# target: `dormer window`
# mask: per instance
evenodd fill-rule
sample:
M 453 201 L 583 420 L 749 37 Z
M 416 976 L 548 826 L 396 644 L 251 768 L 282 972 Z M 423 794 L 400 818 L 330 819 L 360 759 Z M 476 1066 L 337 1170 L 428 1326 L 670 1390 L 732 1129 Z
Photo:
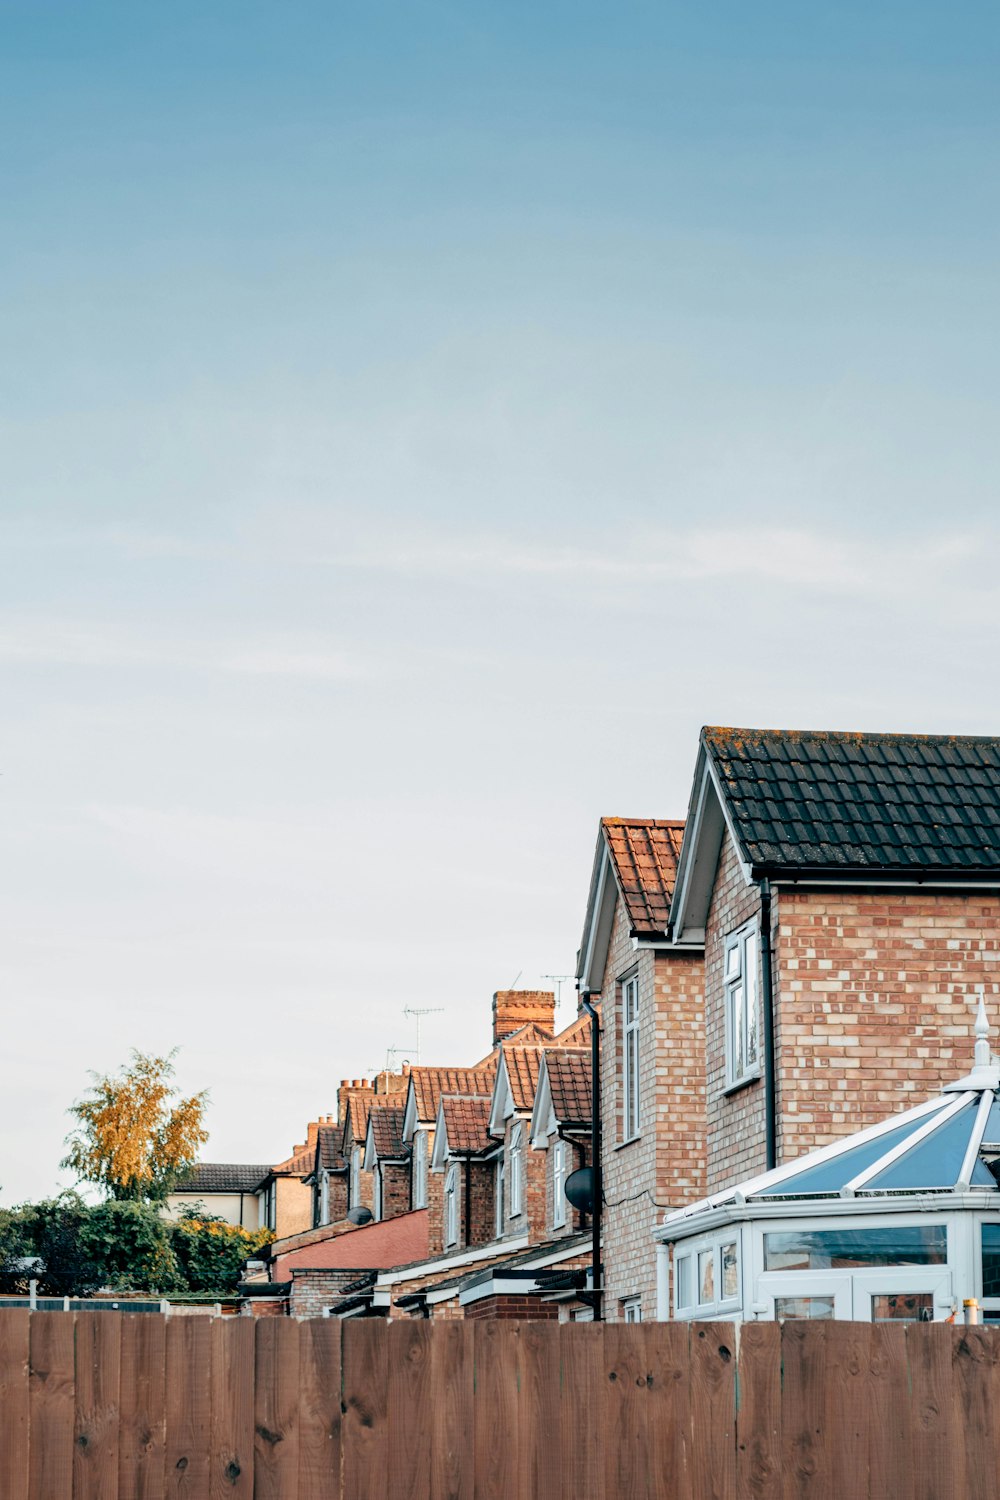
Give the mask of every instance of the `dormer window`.
M 495 1185 L 495 1238 L 499 1239 L 503 1236 L 505 1206 L 504 1202 L 506 1170 L 502 1155 L 497 1159 Z
M 518 1217 L 522 1212 L 522 1189 L 523 1125 L 519 1120 L 511 1126 L 510 1145 L 510 1186 L 509 1190 L 510 1204 L 510 1217 Z
M 566 1204 L 565 1191 L 566 1169 L 566 1143 L 560 1138 L 556 1138 L 551 1147 L 552 1155 L 552 1224 L 554 1229 L 564 1227 L 566 1223 Z
M 360 1181 L 361 1151 L 359 1146 L 354 1146 L 351 1155 L 350 1182 L 350 1207 L 358 1206 L 360 1200 Z
M 413 1210 L 425 1208 L 427 1203 L 427 1133 L 423 1130 L 418 1130 L 414 1136 L 413 1145 L 412 1188 L 412 1206 Z
M 760 1075 L 759 1040 L 758 955 L 759 941 L 757 923 L 751 921 L 727 936 L 724 948 L 724 977 L 726 1020 L 726 1085 L 732 1087 Z
M 444 1206 L 445 1246 L 450 1247 L 456 1245 L 458 1240 L 458 1164 L 452 1163 L 447 1172 L 444 1191 Z

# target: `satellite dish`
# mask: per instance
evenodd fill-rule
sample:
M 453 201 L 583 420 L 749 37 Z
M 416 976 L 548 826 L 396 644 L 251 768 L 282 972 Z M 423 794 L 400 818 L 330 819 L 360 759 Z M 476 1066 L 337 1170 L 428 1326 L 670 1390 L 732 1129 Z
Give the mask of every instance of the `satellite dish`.
M 594 1186 L 594 1175 L 591 1167 L 587 1166 L 576 1170 L 569 1175 L 565 1183 L 565 1196 L 573 1208 L 580 1212 L 589 1214 L 593 1212 Z
M 373 1222 L 373 1213 L 366 1207 L 359 1205 L 350 1209 L 346 1215 L 347 1221 L 356 1226 L 363 1226 Z

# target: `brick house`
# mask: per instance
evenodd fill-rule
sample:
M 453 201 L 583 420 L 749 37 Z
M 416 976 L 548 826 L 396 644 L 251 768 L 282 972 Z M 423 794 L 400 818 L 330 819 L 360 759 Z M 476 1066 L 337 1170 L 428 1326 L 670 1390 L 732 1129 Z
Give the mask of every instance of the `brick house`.
M 439 1101 L 433 1140 L 431 1171 L 442 1174 L 443 1246 L 445 1250 L 462 1249 L 483 1245 L 495 1239 L 495 1185 L 498 1145 L 489 1132 L 491 1095 L 441 1095 Z
M 198 1163 L 187 1176 L 178 1182 L 165 1201 L 165 1211 L 169 1217 L 177 1217 L 185 1211 L 204 1212 L 233 1225 L 254 1231 L 261 1227 L 258 1187 L 272 1169 L 266 1164 L 238 1164 Z
M 373 1189 L 372 1211 L 376 1221 L 393 1218 L 410 1210 L 410 1151 L 403 1138 L 402 1128 L 405 1111 L 401 1095 L 375 1095 L 369 1102 L 363 1165 L 364 1172 L 371 1174 Z
M 601 818 L 577 968 L 578 987 L 599 1010 L 601 1029 L 601 1105 L 602 1119 L 604 1315 L 608 1320 L 654 1318 L 657 1304 L 657 1264 L 652 1232 L 662 1210 L 698 1198 L 705 1190 L 704 1047 L 704 982 L 701 950 L 695 945 L 681 947 L 667 939 L 667 925 L 685 824 L 676 820 Z M 578 1044 L 589 1042 L 589 1023 L 582 1024 Z
M 439 1105 L 444 1094 L 454 1097 L 475 1097 L 492 1088 L 495 1069 L 494 1061 L 490 1058 L 477 1068 L 451 1068 L 419 1066 L 411 1068 L 404 1112 L 403 1138 L 410 1151 L 410 1205 L 412 1209 L 428 1209 L 430 1248 L 432 1255 L 444 1250 L 444 1183 L 442 1173 L 430 1171 Z
M 673 944 L 704 955 L 705 1190 L 713 1193 L 874 1123 L 907 1100 L 926 1100 L 958 1073 L 979 990 L 1000 990 L 1000 741 L 985 738 L 705 728 L 700 739 L 686 833 L 677 869 L 668 932 Z
M 342 1155 L 347 1167 L 347 1212 L 355 1208 L 363 1207 L 373 1211 L 374 1199 L 374 1187 L 372 1173 L 364 1167 L 369 1105 L 375 1096 L 374 1085 L 356 1079 L 351 1085 L 342 1085 L 338 1095 L 339 1115 L 343 1122 Z
M 314 1167 L 318 1132 L 321 1124 L 330 1124 L 330 1116 L 308 1123 L 306 1141 L 295 1146 L 289 1157 L 269 1168 L 256 1186 L 260 1227 L 272 1229 L 278 1239 L 311 1228 L 313 1215 L 312 1189 L 309 1181 Z
M 321 1123 L 318 1129 L 313 1171 L 307 1182 L 313 1189 L 313 1226 L 318 1227 L 339 1221 L 347 1215 L 348 1167 L 343 1155 L 343 1125 L 339 1123 Z
M 530 1144 L 534 1150 L 543 1152 L 546 1166 L 546 1238 L 555 1238 L 582 1232 L 587 1226 L 585 1219 L 568 1204 L 565 1194 L 566 1179 L 577 1169 L 590 1164 L 592 1139 L 591 1054 L 589 1049 L 573 1047 L 543 1048 L 529 1133 Z

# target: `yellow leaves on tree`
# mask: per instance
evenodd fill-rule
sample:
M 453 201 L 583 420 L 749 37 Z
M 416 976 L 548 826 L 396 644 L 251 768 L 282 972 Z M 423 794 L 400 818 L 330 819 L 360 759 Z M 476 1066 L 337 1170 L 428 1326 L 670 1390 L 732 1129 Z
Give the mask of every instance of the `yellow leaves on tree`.
M 103 1186 L 113 1199 L 162 1200 L 196 1161 L 199 1149 L 209 1137 L 201 1122 L 209 1099 L 207 1091 L 174 1102 L 178 1090 L 173 1081 L 176 1049 L 165 1057 L 155 1057 L 133 1050 L 130 1064 L 111 1077 L 92 1074 L 93 1086 L 90 1093 L 70 1107 L 80 1126 L 67 1137 L 68 1152 L 61 1165 L 75 1171 L 79 1179 Z

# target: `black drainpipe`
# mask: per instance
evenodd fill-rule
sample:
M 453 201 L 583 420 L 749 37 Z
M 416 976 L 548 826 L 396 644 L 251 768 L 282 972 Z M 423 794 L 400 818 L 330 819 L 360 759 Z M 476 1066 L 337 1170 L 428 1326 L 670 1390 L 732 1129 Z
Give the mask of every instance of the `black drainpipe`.
M 764 1077 L 765 1137 L 766 1170 L 771 1170 L 777 1165 L 776 1148 L 776 1092 L 772 962 L 771 891 L 769 881 L 765 878 L 760 882 L 761 904 L 761 957 L 765 1072 Z
M 600 1095 L 600 1023 L 596 1012 L 589 998 L 589 991 L 583 990 L 580 995 L 581 1003 L 589 1015 L 591 1024 L 592 1110 L 592 1160 L 593 1182 L 592 1227 L 592 1284 L 594 1321 L 602 1321 L 601 1226 L 603 1197 L 601 1104 Z
M 466 1152 L 464 1158 L 464 1213 L 465 1235 L 465 1249 L 470 1248 L 471 1240 L 471 1154 Z

